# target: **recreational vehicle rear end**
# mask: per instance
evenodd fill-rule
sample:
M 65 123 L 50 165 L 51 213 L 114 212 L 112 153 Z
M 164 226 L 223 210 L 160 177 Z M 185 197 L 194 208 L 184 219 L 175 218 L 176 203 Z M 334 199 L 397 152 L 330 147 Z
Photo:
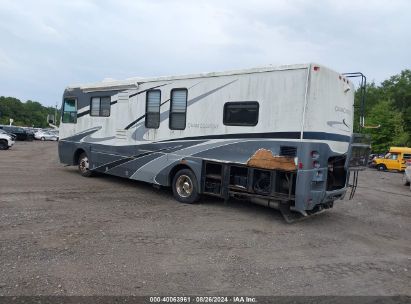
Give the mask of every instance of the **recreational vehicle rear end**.
M 231 197 L 247 197 L 257 203 L 279 208 L 287 219 L 291 217 L 290 209 L 304 216 L 333 206 L 333 201 L 344 198 L 349 182 L 350 167 L 362 168 L 366 163 L 369 146 L 361 136 L 353 136 L 353 116 L 354 86 L 346 77 L 318 64 L 302 64 L 214 73 L 97 83 L 89 85 L 70 86 L 64 91 L 60 129 L 59 156 L 62 163 L 70 165 L 78 165 L 80 173 L 87 177 L 96 171 L 164 186 L 171 186 L 176 199 L 181 202 L 194 203 L 202 193 L 227 199 Z

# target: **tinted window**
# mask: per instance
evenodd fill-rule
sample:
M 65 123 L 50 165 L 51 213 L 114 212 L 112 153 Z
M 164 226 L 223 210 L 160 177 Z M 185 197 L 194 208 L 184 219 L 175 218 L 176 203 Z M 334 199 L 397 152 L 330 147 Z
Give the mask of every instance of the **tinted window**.
M 148 128 L 158 128 L 160 123 L 160 109 L 161 95 L 161 91 L 159 90 L 151 90 L 147 92 L 146 97 L 146 109 L 145 126 Z
M 90 115 L 93 116 L 97 116 L 106 117 L 110 116 L 110 107 L 111 97 L 93 97 L 91 98 L 90 109 Z
M 227 102 L 224 106 L 223 124 L 231 126 L 253 126 L 257 125 L 258 121 L 259 110 L 259 106 L 258 102 Z
M 187 99 L 187 89 L 173 89 L 171 92 L 171 98 L 169 124 L 170 129 L 181 130 L 185 129 L 186 125 L 186 121 Z

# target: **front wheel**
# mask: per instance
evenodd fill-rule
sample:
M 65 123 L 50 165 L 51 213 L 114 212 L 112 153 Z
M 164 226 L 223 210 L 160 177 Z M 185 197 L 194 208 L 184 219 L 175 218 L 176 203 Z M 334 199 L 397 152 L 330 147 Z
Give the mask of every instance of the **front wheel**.
M 0 150 L 7 150 L 9 148 L 8 145 L 7 141 L 5 140 L 0 140 Z
M 381 171 L 385 171 L 386 170 L 386 166 L 384 164 L 381 164 L 377 165 L 377 170 Z
M 199 200 L 200 194 L 199 196 L 198 185 L 197 180 L 194 173 L 189 169 L 182 169 L 176 173 L 173 179 L 172 186 L 173 194 L 176 200 L 180 202 L 185 203 L 191 204 L 196 202 Z
M 92 176 L 92 171 L 89 170 L 89 161 L 88 157 L 86 153 L 82 153 L 79 158 L 78 165 L 78 169 L 80 174 L 85 177 L 89 177 Z

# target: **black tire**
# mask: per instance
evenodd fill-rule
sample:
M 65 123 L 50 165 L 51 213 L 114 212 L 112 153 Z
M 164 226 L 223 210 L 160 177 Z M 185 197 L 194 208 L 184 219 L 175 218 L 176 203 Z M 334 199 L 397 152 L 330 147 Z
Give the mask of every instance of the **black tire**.
M 0 140 L 0 150 L 7 150 L 9 148 L 8 145 L 7 141 L 5 140 Z
M 172 188 L 173 194 L 176 200 L 182 203 L 192 204 L 198 201 L 200 197 L 197 180 L 195 174 L 189 169 L 182 169 L 176 173 L 173 179 L 172 184 Z
M 91 173 L 93 172 L 89 170 L 89 161 L 88 157 L 86 153 L 82 153 L 79 157 L 78 162 L 78 169 L 80 174 L 84 177 L 90 177 L 94 174 Z
M 385 165 L 384 164 L 380 164 L 376 166 L 377 170 L 381 171 L 385 171 L 387 169 Z

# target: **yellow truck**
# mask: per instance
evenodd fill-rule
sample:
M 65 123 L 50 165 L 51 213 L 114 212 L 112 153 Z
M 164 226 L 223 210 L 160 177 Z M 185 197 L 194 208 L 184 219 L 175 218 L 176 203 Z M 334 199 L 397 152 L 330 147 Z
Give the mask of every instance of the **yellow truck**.
M 406 167 L 406 161 L 411 159 L 411 148 L 405 147 L 391 147 L 386 155 L 382 158 L 375 158 L 373 161 L 373 167 L 374 167 L 381 171 L 388 170 L 393 170 L 404 171 Z

